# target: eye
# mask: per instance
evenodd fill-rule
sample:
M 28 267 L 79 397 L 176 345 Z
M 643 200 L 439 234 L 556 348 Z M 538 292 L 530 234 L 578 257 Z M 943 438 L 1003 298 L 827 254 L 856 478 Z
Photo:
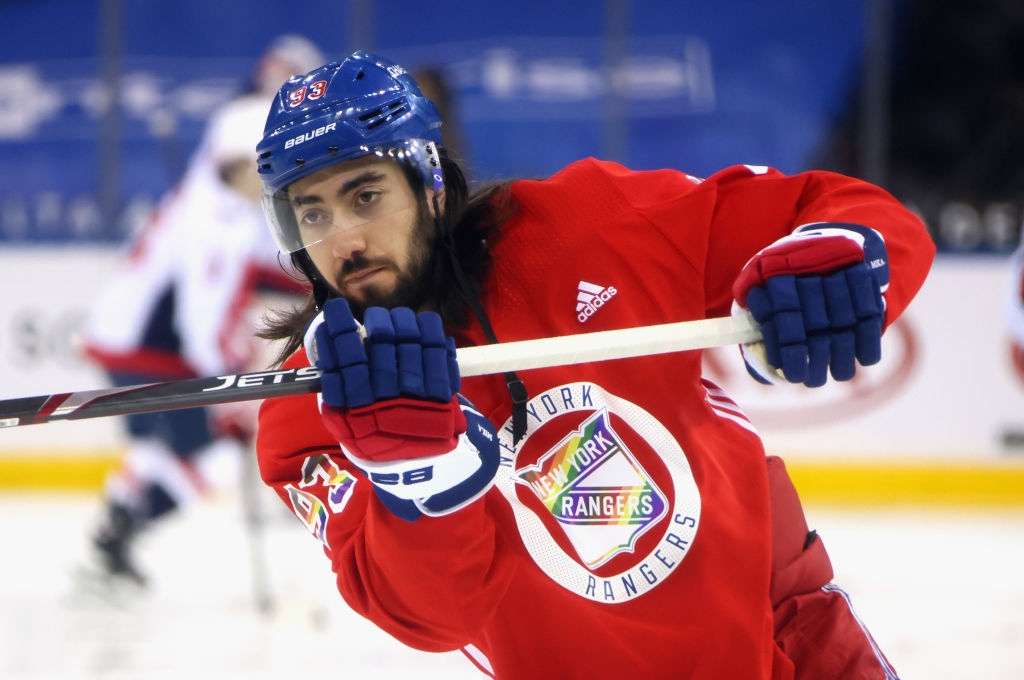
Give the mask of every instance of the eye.
M 357 208 L 365 207 L 371 205 L 379 200 L 382 194 L 382 192 L 378 190 L 365 189 L 358 192 L 354 198 L 355 204 Z
M 298 216 L 298 222 L 301 228 L 308 229 L 325 228 L 331 224 L 331 217 L 328 212 L 320 209 L 307 209 L 300 212 Z

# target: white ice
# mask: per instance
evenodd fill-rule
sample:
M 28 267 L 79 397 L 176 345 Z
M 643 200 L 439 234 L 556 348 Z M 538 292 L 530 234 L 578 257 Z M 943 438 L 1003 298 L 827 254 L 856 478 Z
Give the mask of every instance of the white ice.
M 409 650 L 347 610 L 335 591 L 328 566 L 317 545 L 275 498 L 261 497 L 266 519 L 259 542 L 243 528 L 241 498 L 227 495 L 170 520 L 140 545 L 140 561 L 154 582 L 146 595 L 110 602 L 77 587 L 73 572 L 86 558 L 87 537 L 98 511 L 98 499 L 86 493 L 0 493 L 0 678 L 7 680 L 206 680 L 267 680 L 280 677 L 403 678 L 459 680 L 484 677 L 459 653 L 427 654 Z M 841 510 L 810 507 L 807 515 L 825 540 L 837 569 L 837 582 L 849 592 L 860 615 L 904 680 L 1020 679 L 1024 669 L 1024 513 L 909 509 Z M 262 577 L 273 598 L 273 608 L 260 614 L 254 593 Z

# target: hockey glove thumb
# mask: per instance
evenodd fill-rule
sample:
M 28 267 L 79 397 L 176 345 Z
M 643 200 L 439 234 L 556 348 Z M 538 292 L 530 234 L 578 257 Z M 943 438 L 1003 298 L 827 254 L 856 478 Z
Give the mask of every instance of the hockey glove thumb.
M 494 427 L 468 403 L 457 396 L 460 380 L 453 339 L 445 336 L 440 316 L 430 311 L 416 315 L 410 308 L 385 309 L 373 306 L 365 311 L 365 327 L 359 326 L 344 298 L 329 300 L 307 329 L 304 342 L 310 361 L 322 371 L 320 409 L 326 429 L 337 438 L 348 458 L 367 475 L 380 499 L 396 515 L 412 521 L 422 514 L 443 515 L 462 507 L 484 493 L 493 481 L 499 458 Z
M 762 343 L 740 346 L 749 373 L 760 382 L 771 384 L 787 381 L 814 387 L 824 385 L 830 372 L 835 380 L 850 380 L 853 376 L 858 362 L 864 366 L 877 363 L 881 356 L 881 338 L 885 323 L 885 293 L 889 282 L 889 265 L 883 238 L 874 230 L 860 225 L 841 223 L 816 223 L 799 227 L 794 232 L 760 251 L 743 267 L 733 286 L 734 308 L 748 309 L 760 326 L 763 337 Z

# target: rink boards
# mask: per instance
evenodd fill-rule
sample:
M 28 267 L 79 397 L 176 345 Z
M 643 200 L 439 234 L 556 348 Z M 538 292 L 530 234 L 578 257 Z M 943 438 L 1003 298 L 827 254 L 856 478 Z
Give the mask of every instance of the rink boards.
M 1024 388 L 1009 363 L 1004 308 L 1008 283 L 1004 256 L 948 256 L 939 257 L 926 284 L 904 317 L 886 333 L 883 362 L 849 382 L 814 390 L 793 386 L 763 387 L 747 377 L 734 347 L 706 353 L 706 374 L 733 396 L 762 434 L 769 452 L 784 456 L 805 498 L 838 503 L 933 502 L 981 505 L 1024 505 Z M 118 257 L 114 248 L 70 248 L 10 248 L 0 251 L 0 277 L 6 291 L 19 291 L 0 302 L 0 399 L 107 387 L 103 374 L 80 357 L 76 335 L 95 291 Z M 0 488 L 98 488 L 107 470 L 117 464 L 125 442 L 116 417 L 0 429 Z M 59 279 L 60 286 L 38 286 L 44 276 Z

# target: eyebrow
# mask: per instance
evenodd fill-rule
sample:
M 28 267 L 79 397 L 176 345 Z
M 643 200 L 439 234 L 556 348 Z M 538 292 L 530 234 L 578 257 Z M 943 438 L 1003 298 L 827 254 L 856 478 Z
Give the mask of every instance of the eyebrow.
M 339 188 L 336 194 L 339 198 L 351 193 L 366 184 L 384 179 L 386 175 L 380 171 L 368 170 L 343 183 Z M 299 206 L 323 202 L 323 199 L 317 194 L 305 194 L 291 197 L 290 202 L 294 205 Z

